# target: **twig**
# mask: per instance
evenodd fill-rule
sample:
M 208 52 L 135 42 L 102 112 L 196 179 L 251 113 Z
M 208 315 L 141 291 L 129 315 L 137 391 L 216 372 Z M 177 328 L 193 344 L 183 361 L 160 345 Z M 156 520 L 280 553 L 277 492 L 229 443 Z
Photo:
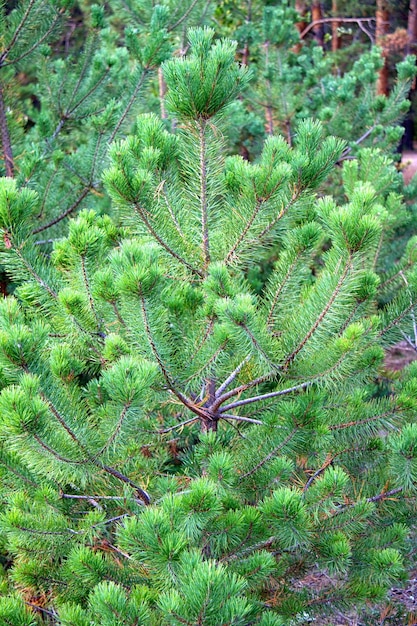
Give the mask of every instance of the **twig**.
M 183 15 L 172 25 L 167 28 L 167 32 L 170 32 L 179 26 L 188 16 L 196 5 L 198 1 L 199 0 L 193 0 L 193 1 Z
M 218 398 L 228 386 L 233 381 L 244 366 L 250 359 L 252 355 L 247 355 L 245 358 L 228 377 L 224 382 L 220 385 L 215 394 L 215 397 Z
M 312 381 L 308 381 L 299 384 L 292 387 L 281 390 L 268 393 L 248 398 L 228 404 L 220 410 L 222 417 L 224 412 L 235 408 L 239 406 L 243 406 L 251 403 L 288 394 L 305 388 L 312 383 Z
M 223 419 L 230 419 L 239 421 L 252 423 L 255 424 L 264 425 L 264 423 L 260 420 L 250 418 L 231 414 L 223 414 L 222 412 L 221 417 Z
M 404 488 L 400 487 L 390 491 L 384 492 L 381 493 L 375 496 L 366 499 L 367 502 L 376 502 L 392 496 L 402 492 Z
M 89 187 L 83 190 L 78 198 L 74 202 L 71 206 L 58 216 L 46 224 L 40 226 L 32 231 L 32 234 L 37 234 L 46 230 L 58 223 L 64 219 L 69 215 L 80 205 L 82 201 L 88 194 L 91 191 Z
M 66 499 L 87 500 L 112 500 L 117 501 L 130 499 L 125 496 L 108 496 L 88 495 L 68 494 L 64 493 L 60 493 L 60 498 Z
M 187 420 L 168 428 L 158 431 L 158 433 L 162 434 L 167 433 L 178 428 L 180 428 L 186 425 L 189 425 L 193 423 L 199 419 L 198 417 L 194 417 L 192 418 Z

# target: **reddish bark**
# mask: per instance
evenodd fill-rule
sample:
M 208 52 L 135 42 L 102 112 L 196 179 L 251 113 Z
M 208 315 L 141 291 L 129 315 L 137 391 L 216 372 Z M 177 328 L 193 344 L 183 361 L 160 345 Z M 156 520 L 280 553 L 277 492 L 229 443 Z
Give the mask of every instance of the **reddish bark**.
M 339 32 L 340 22 L 334 21 L 332 24 L 332 51 L 335 52 L 340 48 L 341 44 L 341 38 Z M 332 17 L 338 17 L 338 7 L 337 0 L 332 0 Z
M 323 18 L 322 8 L 320 0 L 313 0 L 311 9 L 312 21 L 313 23 L 318 22 L 312 29 L 313 34 L 314 38 L 318 44 L 322 47 L 324 46 L 324 31 L 323 24 L 320 22 Z
M 389 28 L 389 14 L 387 0 L 377 0 L 376 21 L 376 44 L 384 50 L 384 37 L 388 34 Z M 389 91 L 388 82 L 388 64 L 386 55 L 383 51 L 383 57 L 384 63 L 379 73 L 377 84 L 377 93 L 381 95 L 388 95 Z

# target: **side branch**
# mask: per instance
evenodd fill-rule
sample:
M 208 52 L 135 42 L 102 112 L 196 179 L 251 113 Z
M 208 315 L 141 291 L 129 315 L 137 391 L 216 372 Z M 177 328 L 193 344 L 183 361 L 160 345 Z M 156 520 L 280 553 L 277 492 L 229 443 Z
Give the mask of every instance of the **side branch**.
M 204 274 L 199 270 L 195 268 L 170 247 L 158 234 L 155 230 L 147 216 L 144 210 L 136 203 L 134 204 L 135 210 L 146 227 L 151 234 L 156 240 L 171 256 L 175 258 L 186 267 L 195 275 L 199 276 L 200 278 L 204 278 Z
M 176 388 L 163 362 L 153 339 L 148 317 L 145 300 L 142 294 L 140 294 L 142 315 L 144 323 L 145 329 L 149 344 L 159 366 L 161 372 L 165 380 L 168 387 L 180 401 L 185 406 L 194 413 L 200 417 L 207 419 L 211 419 L 211 416 L 203 409 L 197 406 L 179 391 Z
M 312 381 L 308 381 L 283 390 L 280 390 L 248 398 L 228 404 L 221 409 L 220 412 L 222 414 L 227 411 L 229 411 L 240 406 L 245 406 L 245 405 L 271 398 L 282 396 L 305 388 L 312 383 Z
M 88 194 L 92 190 L 88 187 L 86 187 L 77 198 L 70 207 L 58 216 L 46 224 L 40 226 L 33 230 L 31 234 L 37 234 L 46 230 L 58 223 L 64 219 L 74 211 L 76 210 L 83 200 Z
M 339 294 L 351 266 L 350 258 L 330 298 L 312 326 L 300 343 L 287 358 L 283 366 L 284 368 L 287 367 L 304 347 L 317 329 L 329 311 L 333 304 Z

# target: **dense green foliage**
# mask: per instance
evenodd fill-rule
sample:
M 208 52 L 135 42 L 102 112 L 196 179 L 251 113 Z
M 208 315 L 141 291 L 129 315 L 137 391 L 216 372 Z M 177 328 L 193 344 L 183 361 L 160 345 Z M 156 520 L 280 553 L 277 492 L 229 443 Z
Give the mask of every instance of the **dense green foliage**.
M 46 2 L 23 2 L 18 13 L 3 13 L 11 64 L 0 71 L 6 93 L 22 60 L 13 40 L 25 16 L 39 35 L 39 98 L 31 127 L 18 131 L 19 114 L 9 125 L 16 174 L 0 179 L 1 261 L 15 292 L 0 302 L 0 460 L 2 512 L 0 516 L 1 575 L 0 622 L 19 626 L 47 623 L 68 626 L 243 625 L 276 626 L 303 623 L 314 613 L 380 599 L 404 575 L 408 533 L 415 512 L 417 479 L 416 366 L 410 366 L 402 378 L 382 386 L 384 349 L 413 331 L 417 281 L 417 238 L 410 238 L 387 272 L 387 254 L 398 231 L 411 217 L 404 186 L 389 151 L 399 136 L 395 124 L 405 110 L 404 97 L 414 74 L 414 60 L 406 60 L 399 66 L 397 86 L 389 98 L 372 96 L 380 57 L 373 49 L 342 76 L 334 76 L 326 56 L 314 46 L 298 56 L 285 45 L 287 35 L 268 36 L 279 63 L 258 55 L 249 69 L 236 63 L 237 44 L 207 28 L 189 28 L 210 19 L 211 4 L 146 3 L 112 2 L 109 20 L 100 8 L 84 8 L 92 26 L 84 51 L 65 62 L 57 49 L 43 47 L 48 27 L 31 22 L 33 6 L 48 13 Z M 283 126 L 284 135 L 266 133 L 253 97 L 270 89 L 271 102 L 282 96 L 291 108 L 291 115 L 277 104 L 274 132 Z M 266 9 L 264 31 L 257 34 L 258 42 L 280 21 L 294 34 L 295 13 L 286 6 Z M 256 130 L 247 160 L 237 154 L 240 134 L 250 122 Z M 327 581 L 316 588 L 305 581 L 311 572 Z M 39 241 L 39 232 L 52 229 L 52 240 Z M 268 258 L 268 275 L 259 273 L 260 261 Z M 135 26 L 123 31 L 124 11 Z M 53 12 L 41 18 L 55 24 Z M 180 44 L 183 54 L 170 54 Z

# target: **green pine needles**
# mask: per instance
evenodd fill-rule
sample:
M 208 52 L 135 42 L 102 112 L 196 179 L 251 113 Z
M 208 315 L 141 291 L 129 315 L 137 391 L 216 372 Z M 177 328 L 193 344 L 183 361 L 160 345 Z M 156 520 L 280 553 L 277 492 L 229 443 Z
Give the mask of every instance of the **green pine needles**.
M 382 255 L 393 235 L 398 214 L 405 209 L 397 170 L 379 150 L 361 150 L 356 160 L 343 161 L 344 201 L 323 194 L 324 185 L 346 147 L 342 140 L 325 136 L 321 123 L 307 119 L 298 125 L 292 147 L 280 136 L 270 136 L 255 164 L 226 154 L 223 133 L 230 105 L 250 78 L 234 61 L 235 47 L 230 41 L 215 42 L 211 29 L 191 30 L 188 55 L 163 64 L 169 110 L 176 125 L 173 133 L 154 114 L 139 116 L 133 134 L 113 144 L 103 182 L 121 221 L 87 210 L 69 223 L 67 236 L 55 243 L 51 256 L 43 253 L 30 229 L 40 205 L 35 192 L 3 177 L 0 190 L 1 261 L 17 286 L 14 295 L 0 302 L 0 454 L 2 511 L 0 526 L 4 569 L 1 578 L 0 618 L 3 623 L 26 626 L 43 622 L 68 626 L 243 625 L 278 626 L 302 623 L 305 615 L 382 598 L 391 584 L 403 575 L 408 526 L 415 510 L 417 481 L 416 368 L 411 366 L 401 381 L 391 382 L 388 394 L 379 386 L 385 347 L 412 330 L 417 287 L 416 240 L 411 240 L 395 270 L 384 276 Z M 272 247 L 277 257 L 260 296 L 248 282 L 248 272 Z M 319 586 L 307 585 L 305 576 L 313 572 L 323 580 Z

